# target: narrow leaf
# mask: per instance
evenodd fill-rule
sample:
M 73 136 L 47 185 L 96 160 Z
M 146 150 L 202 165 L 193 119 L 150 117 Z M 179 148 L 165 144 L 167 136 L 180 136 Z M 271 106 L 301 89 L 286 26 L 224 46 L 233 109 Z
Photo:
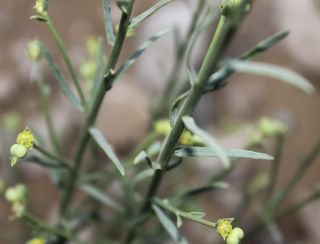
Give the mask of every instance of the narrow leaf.
M 178 117 L 179 107 L 184 100 L 190 95 L 190 91 L 187 91 L 179 96 L 172 104 L 169 111 L 169 118 L 171 127 L 173 128 L 176 122 Z
M 144 161 L 148 157 L 145 151 L 141 151 L 135 158 L 134 160 L 134 164 L 138 164 Z
M 240 56 L 240 59 L 245 60 L 249 59 L 254 56 L 262 52 L 264 52 L 268 50 L 272 47 L 277 44 L 289 35 L 289 31 L 281 31 L 265 39 L 260 42 L 254 47 Z
M 174 155 L 178 157 L 218 157 L 217 153 L 211 148 L 209 147 L 179 147 L 174 151 Z M 251 151 L 239 149 L 223 149 L 225 155 L 230 158 L 247 158 L 252 159 L 269 160 L 273 160 L 274 158 L 270 155 L 258 152 Z
M 179 228 L 182 226 L 182 222 L 181 218 L 179 214 L 176 214 L 176 219 L 177 217 L 176 221 L 176 225 L 178 229 Z
M 162 36 L 168 33 L 170 31 L 168 30 L 163 30 L 165 31 L 161 31 L 151 37 L 138 48 L 119 68 L 116 73 L 116 78 L 113 80 L 115 80 L 121 76 L 129 67 L 131 67 L 144 51 L 152 44 Z
M 125 171 L 120 161 L 114 152 L 112 148 L 101 133 L 98 129 L 94 128 L 90 128 L 89 131 L 92 137 L 100 147 L 106 154 L 109 158 L 114 164 L 121 174 L 123 176 L 125 175 Z
M 67 82 L 63 76 L 57 65 L 54 61 L 53 58 L 49 52 L 49 50 L 40 42 L 38 42 L 42 53 L 46 60 L 51 70 L 58 82 L 63 92 L 71 103 L 75 106 L 82 111 L 83 111 L 83 108 L 79 100 L 74 94 L 71 90 Z
M 111 8 L 110 4 L 110 0 L 103 0 L 104 16 L 105 28 L 107 40 L 110 46 L 113 46 L 115 41 L 115 37 L 112 23 Z
M 238 72 L 253 74 L 278 79 L 288 83 L 288 84 L 292 85 L 301 90 L 309 94 L 314 92 L 314 87 L 303 77 L 297 73 L 289 69 L 274 65 L 257 62 L 235 60 L 231 60 L 233 61 L 228 62 L 229 67 L 234 70 Z
M 212 191 L 221 189 L 225 189 L 229 187 L 229 184 L 225 182 L 214 182 L 214 183 L 197 188 L 190 190 L 182 194 L 179 198 L 182 199 L 198 196 L 198 195 L 206 193 Z
M 143 21 L 149 17 L 161 8 L 171 2 L 173 0 L 159 0 L 156 4 L 151 7 L 150 8 L 139 15 L 133 18 L 130 23 L 129 28 L 134 28 L 138 25 Z
M 116 202 L 109 196 L 105 193 L 93 186 L 88 184 L 86 184 L 80 186 L 81 190 L 83 191 L 96 200 L 113 209 L 119 212 L 122 212 L 122 209 L 121 209 L 119 204 Z
M 184 116 L 186 117 L 183 117 L 183 121 L 186 127 L 192 132 L 196 135 L 200 137 L 212 150 L 216 152 L 217 156 L 218 157 L 225 168 L 229 168 L 230 166 L 230 161 L 228 157 L 226 156 L 224 151 L 218 143 L 214 137 L 213 137 L 205 131 L 198 127 L 192 118 L 188 116 Z
M 165 229 L 174 241 L 181 244 L 186 244 L 187 242 L 180 234 L 176 227 L 170 219 L 162 210 L 162 209 L 157 206 L 153 204 L 152 207 L 160 222 Z

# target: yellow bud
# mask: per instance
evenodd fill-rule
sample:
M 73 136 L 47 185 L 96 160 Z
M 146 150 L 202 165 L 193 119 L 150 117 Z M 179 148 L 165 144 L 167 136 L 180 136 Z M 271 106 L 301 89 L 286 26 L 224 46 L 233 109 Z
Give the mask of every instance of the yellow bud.
M 285 134 L 287 131 L 288 130 L 285 124 L 279 121 L 268 118 L 262 118 L 259 123 L 259 128 L 262 134 L 267 137 L 275 135 L 278 135 Z
M 184 131 L 186 132 L 183 132 L 179 140 L 179 142 L 183 145 L 191 145 L 192 143 L 192 134 L 188 131 Z
M 8 202 L 13 203 L 20 202 L 24 202 L 25 200 L 27 190 L 25 186 L 21 184 L 19 184 L 13 187 L 8 188 L 5 193 L 5 198 Z
M 229 235 L 226 239 L 226 244 L 239 244 L 239 238 L 237 236 L 233 235 Z
M 233 229 L 231 233 L 231 235 L 233 235 L 237 236 L 238 239 L 242 239 L 244 237 L 244 233 L 242 229 L 238 227 L 237 227 Z
M 30 240 L 26 243 L 29 244 L 45 244 L 45 240 L 41 238 L 34 238 Z
M 161 120 L 159 120 L 155 122 L 154 127 L 155 132 L 160 135 L 165 136 L 171 131 L 171 128 L 169 120 L 165 119 Z
M 35 61 L 35 62 L 40 60 L 42 55 L 41 50 L 39 46 L 39 44 L 37 40 L 34 40 L 30 42 L 27 45 L 27 54 L 29 58 L 33 61 Z
M 80 67 L 80 71 L 81 75 L 85 78 L 84 79 L 89 81 L 93 79 L 95 75 L 96 71 L 96 66 L 95 62 L 91 61 L 87 61 L 87 62 L 82 63 Z
M 36 0 L 36 2 L 34 6 L 34 8 L 38 14 L 42 15 L 43 16 L 47 16 L 47 8 L 45 0 Z
M 15 158 L 15 157 L 19 159 L 21 159 L 25 157 L 27 153 L 28 149 L 28 148 L 23 145 L 19 144 L 15 144 L 11 146 L 10 151 L 11 156 Z

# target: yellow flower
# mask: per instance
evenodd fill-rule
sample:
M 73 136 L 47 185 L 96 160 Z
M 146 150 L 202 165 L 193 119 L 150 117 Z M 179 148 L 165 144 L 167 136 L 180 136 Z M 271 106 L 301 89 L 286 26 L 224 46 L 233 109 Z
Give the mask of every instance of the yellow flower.
M 232 228 L 232 223 L 231 223 L 232 221 L 228 219 L 220 219 L 219 221 L 218 219 L 217 226 L 217 231 L 219 235 L 224 239 L 222 240 L 226 240 L 226 239 L 230 234 L 232 230 L 233 226 Z
M 45 244 L 45 240 L 41 238 L 34 238 L 30 240 L 26 243 L 29 244 Z
M 164 136 L 166 136 L 171 130 L 171 128 L 170 123 L 168 119 L 161 119 L 163 120 L 159 120 L 155 122 L 154 127 L 154 131 L 158 134 Z
M 17 144 L 23 145 L 24 146 L 29 149 L 32 149 L 33 145 L 35 141 L 35 139 L 31 131 L 27 128 L 22 131 L 22 132 L 18 134 L 17 139 Z
M 36 4 L 35 2 L 34 8 L 38 14 L 45 16 L 47 15 L 47 11 L 46 7 L 45 0 L 36 0 Z

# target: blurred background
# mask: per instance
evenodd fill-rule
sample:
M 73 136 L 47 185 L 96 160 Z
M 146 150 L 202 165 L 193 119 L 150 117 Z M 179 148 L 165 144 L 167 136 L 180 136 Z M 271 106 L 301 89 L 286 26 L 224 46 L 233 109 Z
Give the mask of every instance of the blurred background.
M 263 116 L 281 119 L 289 125 L 290 132 L 285 145 L 279 180 L 277 187 L 283 186 L 294 172 L 299 161 L 312 147 L 320 137 L 320 98 L 319 94 L 320 64 L 320 35 L 318 31 L 320 24 L 320 0 L 271 0 L 265 1 L 257 0 L 228 51 L 225 57 L 235 57 L 269 35 L 282 30 L 290 30 L 290 36 L 268 52 L 258 56 L 257 60 L 287 67 L 296 71 L 311 81 L 318 91 L 314 95 L 308 96 L 296 89 L 277 81 L 260 77 L 244 75 L 234 75 L 226 88 L 202 99 L 195 113 L 196 119 L 201 126 L 212 132 L 217 132 L 223 145 L 231 147 L 243 147 L 245 143 L 244 136 L 245 124 L 257 122 Z M 8 164 L 9 146 L 14 143 L 16 132 L 27 126 L 34 128 L 45 139 L 47 137 L 45 123 L 39 108 L 36 83 L 30 79 L 32 65 L 26 54 L 26 46 L 29 41 L 36 38 L 44 42 L 62 68 L 63 61 L 46 26 L 42 23 L 28 19 L 33 13 L 34 0 L 0 0 L 0 121 L 1 125 L 0 176 L 9 186 L 17 179 L 26 183 L 29 189 L 30 208 L 37 215 L 48 221 L 54 222 L 58 193 L 50 183 L 46 170 L 30 164 L 21 164 L 13 171 Z M 148 130 L 151 108 L 155 97 L 160 95 L 174 63 L 174 38 L 172 34 L 162 38 L 142 55 L 140 59 L 107 95 L 96 124 L 118 151 L 124 153 L 145 136 Z M 72 1 L 54 0 L 50 5 L 49 12 L 67 48 L 76 67 L 86 60 L 85 44 L 88 36 L 105 36 L 103 20 L 102 1 L 94 0 L 82 0 Z M 177 27 L 182 38 L 186 34 L 195 1 L 176 0 L 145 21 L 136 31 L 136 35 L 126 41 L 124 51 L 121 55 L 120 63 L 145 40 L 157 31 L 170 27 Z M 47 64 L 43 62 L 45 82 L 51 87 L 52 95 L 50 102 L 55 126 L 64 142 L 63 149 L 66 156 L 72 156 L 78 135 L 84 120 L 81 114 L 72 107 L 59 89 L 56 81 L 48 69 Z M 314 202 L 295 215 L 285 219 L 281 225 L 289 243 L 320 243 L 320 234 L 318 230 L 320 216 L 320 202 Z M 203 197 L 207 216 L 213 219 L 219 218 L 218 211 L 227 211 L 222 203 L 233 200 L 246 170 L 252 163 L 245 162 L 241 170 L 230 178 L 230 189 L 219 197 L 219 201 L 210 205 L 213 200 L 209 197 Z M 12 237 L 16 231 L 27 232 L 18 221 L 8 221 L 10 206 L 0 199 L 0 243 L 20 243 L 6 241 L 4 237 Z M 320 163 L 319 159 L 290 196 L 288 203 L 311 193 L 320 179 Z M 190 228 L 186 235 L 195 243 L 214 243 L 216 235 L 192 223 L 183 228 Z M 212 29 L 201 37 L 194 52 L 194 65 L 198 68 L 211 37 Z M 196 180 L 215 170 L 211 162 L 204 161 L 199 164 Z M 135 15 L 141 12 L 156 2 L 151 0 L 136 0 Z M 229 135 L 223 131 L 225 123 L 237 126 L 237 134 Z M 114 23 L 119 23 L 120 11 L 115 7 L 113 13 Z M 254 167 L 268 168 L 263 161 Z M 272 146 L 267 153 L 273 154 Z

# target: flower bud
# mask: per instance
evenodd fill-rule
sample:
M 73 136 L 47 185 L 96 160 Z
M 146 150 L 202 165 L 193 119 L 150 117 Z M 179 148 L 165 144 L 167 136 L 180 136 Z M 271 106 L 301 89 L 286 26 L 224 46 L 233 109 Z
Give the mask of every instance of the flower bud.
M 40 60 L 42 55 L 41 50 L 39 46 L 39 44 L 37 40 L 34 40 L 30 42 L 27 45 L 27 54 L 28 56 L 31 60 L 36 62 Z
M 237 227 L 233 229 L 231 233 L 231 235 L 233 235 L 237 236 L 238 239 L 242 239 L 244 237 L 244 233 L 242 229 L 238 227 Z
M 13 187 L 8 188 L 5 193 L 5 198 L 8 202 L 13 203 L 20 202 L 24 202 L 25 200 L 27 190 L 25 186 L 21 184 L 19 184 Z
M 184 131 L 181 136 L 179 140 L 179 142 L 183 145 L 191 145 L 192 143 L 192 137 L 193 137 L 191 133 L 188 131 Z
M 26 243 L 29 244 L 45 244 L 45 240 L 41 238 L 34 238 L 30 240 Z
M 35 139 L 31 131 L 27 128 L 22 131 L 22 132 L 18 134 L 17 139 L 17 143 L 24 146 L 28 149 L 30 149 L 32 148 L 35 141 Z
M 235 235 L 230 234 L 226 239 L 226 244 L 239 244 L 239 238 Z
M 154 127 L 155 132 L 160 135 L 165 136 L 171 131 L 171 128 L 169 120 L 165 119 L 161 120 L 159 120 L 155 122 Z
M 12 145 L 10 149 L 10 153 L 13 158 L 21 159 L 25 157 L 28 151 L 28 148 L 22 145 L 18 144 L 13 144 L 15 145 Z
M 219 235 L 224 239 L 222 240 L 226 240 L 226 239 L 230 234 L 232 230 L 232 225 L 230 220 L 228 219 L 221 219 L 217 221 L 217 231 Z
M 47 16 L 47 4 L 45 0 L 36 0 L 36 2 L 34 6 L 34 8 L 38 14 L 39 14 L 43 16 Z

